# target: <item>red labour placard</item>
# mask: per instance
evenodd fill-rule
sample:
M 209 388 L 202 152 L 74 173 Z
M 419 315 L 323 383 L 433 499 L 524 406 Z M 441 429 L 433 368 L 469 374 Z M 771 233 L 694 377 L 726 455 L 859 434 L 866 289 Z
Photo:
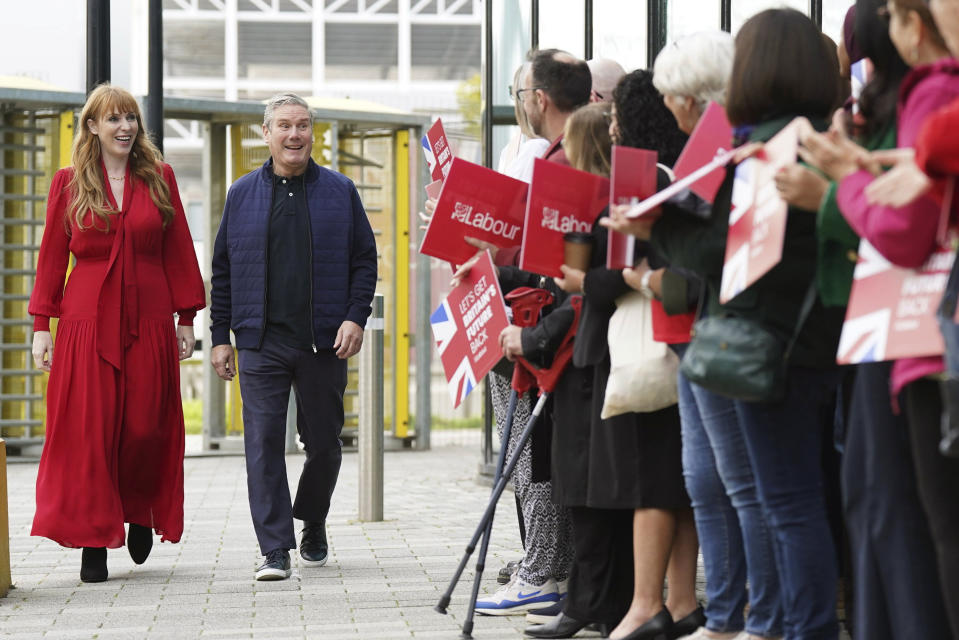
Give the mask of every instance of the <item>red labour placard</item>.
M 592 232 L 592 226 L 599 214 L 608 203 L 609 195 L 609 180 L 603 177 L 537 158 L 534 163 L 533 178 L 530 186 L 523 235 L 520 268 L 540 275 L 562 277 L 560 267 L 564 259 L 564 234 L 568 232 Z
M 521 240 L 528 184 L 456 157 L 440 193 L 436 208 L 425 234 L 420 249 L 421 253 L 449 261 L 455 264 L 463 264 L 476 254 L 477 249 L 465 242 L 464 237 L 469 236 L 491 243 L 501 248 L 518 246 Z
M 635 204 L 651 196 L 656 192 L 657 182 L 657 152 L 616 145 L 612 147 L 610 189 L 610 203 L 620 205 Z M 607 257 L 607 269 L 620 269 L 633 266 L 634 258 L 635 236 L 610 230 L 608 234 Z
M 842 330 L 836 361 L 841 364 L 852 364 L 937 355 L 944 353 L 944 345 L 935 314 L 945 288 L 955 252 L 941 245 L 920 269 L 907 269 L 891 265 L 867 240 L 861 240 L 846 317 Z
M 725 258 L 719 297 L 721 303 L 727 302 L 759 279 L 781 260 L 788 212 L 788 206 L 779 195 L 774 180 L 776 172 L 781 168 L 796 161 L 798 150 L 797 125 L 790 124 L 765 144 L 762 157 L 749 158 L 736 167 L 731 206 Z
M 437 119 L 421 140 L 421 144 L 424 150 L 432 179 L 437 180 L 443 180 L 450 171 L 453 157 L 441 119 Z
M 439 352 L 454 407 L 458 407 L 470 392 L 502 357 L 498 341 L 499 335 L 509 324 L 506 308 L 493 264 L 488 251 L 431 315 L 430 320 L 435 343 Z
M 677 180 L 685 178 L 701 167 L 712 161 L 715 157 L 724 153 L 732 148 L 732 128 L 726 116 L 724 108 L 715 102 L 710 102 L 693 131 L 673 169 Z M 700 197 L 712 203 L 725 175 L 724 167 L 718 167 L 691 185 L 690 189 Z

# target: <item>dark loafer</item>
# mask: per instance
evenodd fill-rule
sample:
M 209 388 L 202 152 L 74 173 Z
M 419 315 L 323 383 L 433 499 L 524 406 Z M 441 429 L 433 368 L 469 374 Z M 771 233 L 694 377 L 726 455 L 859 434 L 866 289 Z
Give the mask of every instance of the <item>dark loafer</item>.
M 587 626 L 588 623 L 574 619 L 562 612 L 549 623 L 538 625 L 534 625 L 527 628 L 524 633 L 529 637 L 550 639 L 569 638 Z

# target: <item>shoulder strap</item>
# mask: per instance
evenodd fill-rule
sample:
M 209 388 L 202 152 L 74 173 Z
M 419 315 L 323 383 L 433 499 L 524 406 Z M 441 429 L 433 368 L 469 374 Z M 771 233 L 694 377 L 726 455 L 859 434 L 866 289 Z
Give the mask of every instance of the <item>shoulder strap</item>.
M 784 360 L 788 361 L 794 346 L 809 315 L 815 302 L 817 295 L 817 290 L 815 277 L 808 288 L 800 310 L 798 322 L 784 354 Z
M 670 182 L 675 182 L 676 178 L 675 174 L 672 168 L 668 166 L 661 163 L 657 163 L 656 166 L 665 172 L 669 178 Z

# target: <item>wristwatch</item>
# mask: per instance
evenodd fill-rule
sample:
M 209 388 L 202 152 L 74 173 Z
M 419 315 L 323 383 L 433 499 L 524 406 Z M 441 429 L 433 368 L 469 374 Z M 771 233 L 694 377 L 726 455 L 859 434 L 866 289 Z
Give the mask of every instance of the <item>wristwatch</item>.
M 650 280 L 653 274 L 653 269 L 647 269 L 643 274 L 640 281 L 640 288 L 639 290 L 642 295 L 650 299 L 655 298 L 655 294 L 649 285 Z

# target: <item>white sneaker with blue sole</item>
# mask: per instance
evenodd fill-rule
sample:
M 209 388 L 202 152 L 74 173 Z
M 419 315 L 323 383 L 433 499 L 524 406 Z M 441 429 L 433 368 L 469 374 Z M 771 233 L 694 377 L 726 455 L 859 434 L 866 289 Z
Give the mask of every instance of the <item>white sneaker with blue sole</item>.
M 542 585 L 535 585 L 528 583 L 516 576 L 513 581 L 502 587 L 492 595 L 477 600 L 475 612 L 486 615 L 514 615 L 551 606 L 561 598 L 555 580 L 549 579 Z

